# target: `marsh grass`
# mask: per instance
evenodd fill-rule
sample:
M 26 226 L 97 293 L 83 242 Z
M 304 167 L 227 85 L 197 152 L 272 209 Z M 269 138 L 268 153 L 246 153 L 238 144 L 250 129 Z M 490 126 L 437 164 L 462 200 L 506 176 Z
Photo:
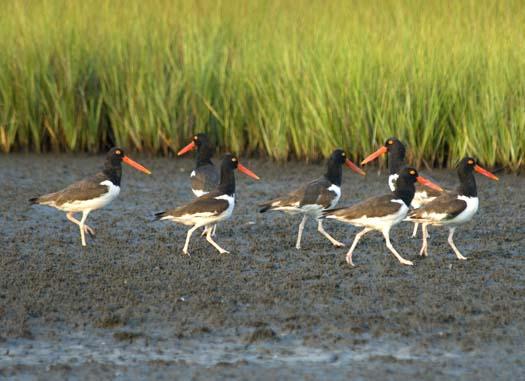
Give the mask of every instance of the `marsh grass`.
M 487 165 L 501 164 L 516 170 L 523 162 L 525 147 L 525 8 L 521 1 L 474 0 L 470 1 L 379 1 L 263 0 L 245 1 L 223 0 L 172 1 L 104 0 L 81 1 L 55 0 L 5 0 L 0 20 L 0 149 L 5 152 L 13 150 L 99 151 L 114 143 L 137 150 L 163 153 L 179 148 L 194 131 L 208 131 L 223 148 L 247 154 L 260 153 L 279 160 L 293 157 L 315 159 L 328 154 L 334 146 L 345 146 L 355 157 L 364 155 L 393 134 L 409 143 L 411 159 L 416 164 L 447 165 L 466 154 L 476 155 Z

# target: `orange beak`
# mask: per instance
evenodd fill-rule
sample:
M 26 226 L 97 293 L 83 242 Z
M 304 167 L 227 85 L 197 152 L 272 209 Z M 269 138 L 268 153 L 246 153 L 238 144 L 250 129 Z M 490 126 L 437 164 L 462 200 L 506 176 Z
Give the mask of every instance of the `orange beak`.
M 495 180 L 499 180 L 499 178 L 490 172 L 483 168 L 478 165 L 475 165 L 474 168 L 475 171 L 491 179 Z
M 378 150 L 371 154 L 367 157 L 361 162 L 361 165 L 364 165 L 374 160 L 380 156 L 388 152 L 388 149 L 384 146 L 378 149 Z
M 237 169 L 250 177 L 254 178 L 254 179 L 258 180 L 260 179 L 257 175 L 247 168 L 239 163 L 238 164 Z
M 122 160 L 124 163 L 146 174 L 150 175 L 152 173 L 148 169 L 126 156 L 124 156 Z
M 367 175 L 365 174 L 367 173 L 362 170 L 351 161 L 348 159 L 346 159 L 345 164 L 346 166 L 355 172 L 363 176 Z
M 416 177 L 416 181 L 423 185 L 438 191 L 442 192 L 443 190 L 440 186 L 421 176 Z
M 183 155 L 188 152 L 196 148 L 196 145 L 193 140 L 192 142 L 180 150 L 178 151 L 177 155 L 179 156 Z

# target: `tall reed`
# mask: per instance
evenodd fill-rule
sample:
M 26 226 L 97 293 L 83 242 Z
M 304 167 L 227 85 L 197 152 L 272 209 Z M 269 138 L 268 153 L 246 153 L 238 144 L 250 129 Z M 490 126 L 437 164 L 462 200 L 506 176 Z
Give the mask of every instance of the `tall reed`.
M 314 0 L 153 0 L 93 0 L 89 1 L 47 0 L 4 0 L 0 21 L 0 149 L 5 152 L 16 150 L 98 151 L 113 143 L 139 150 L 164 153 L 180 147 L 195 131 L 208 131 L 222 148 L 247 154 L 260 153 L 279 160 L 293 157 L 314 159 L 328 154 L 334 146 L 345 146 L 355 157 L 364 155 L 393 134 L 408 142 L 412 162 L 446 166 L 466 154 L 477 155 L 486 165 L 501 164 L 516 170 L 523 162 L 525 150 L 525 12 L 522 1 L 474 0 L 459 1 L 429 0 L 336 0 L 332 1 Z

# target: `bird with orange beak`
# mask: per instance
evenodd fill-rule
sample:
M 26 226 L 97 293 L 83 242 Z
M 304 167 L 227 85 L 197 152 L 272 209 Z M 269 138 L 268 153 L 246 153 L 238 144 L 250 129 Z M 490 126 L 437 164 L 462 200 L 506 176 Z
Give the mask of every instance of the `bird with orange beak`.
M 30 199 L 30 203 L 50 206 L 66 212 L 67 219 L 79 226 L 82 246 L 86 246 L 85 233 L 95 236 L 94 230 L 85 223 L 88 215 L 91 211 L 105 207 L 119 195 L 122 172 L 122 162 L 146 174 L 152 174 L 149 170 L 128 157 L 121 148 L 113 148 L 107 153 L 105 163 L 102 171 L 93 176 L 74 183 L 67 187 L 59 191 Z M 82 213 L 81 219 L 77 220 L 74 216 L 75 213 Z
M 323 218 L 331 219 L 363 228 L 361 232 L 357 233 L 351 246 L 346 256 L 347 263 L 354 267 L 353 258 L 353 252 L 361 238 L 366 234 L 372 231 L 379 231 L 383 234 L 387 248 L 391 251 L 401 264 L 406 265 L 413 265 L 413 262 L 402 257 L 393 246 L 390 240 L 390 232 L 391 228 L 401 222 L 406 217 L 415 192 L 415 183 L 419 183 L 431 188 L 440 189 L 440 187 L 429 180 L 419 175 L 416 169 L 408 167 L 404 167 L 398 173 L 398 177 L 395 190 L 388 194 L 369 198 L 349 207 L 328 210 L 323 213 Z
M 399 171 L 406 165 L 405 160 L 406 149 L 404 144 L 400 140 L 395 137 L 391 137 L 386 140 L 385 144 L 368 156 L 360 164 L 364 165 L 381 157 L 382 155 L 387 154 L 388 160 L 388 168 L 389 174 L 388 181 L 388 185 L 391 191 L 395 191 L 397 180 L 399 176 Z M 416 209 L 438 197 L 443 191 L 440 187 L 434 188 L 419 183 L 415 183 L 415 193 L 411 203 L 411 207 Z M 415 222 L 412 237 L 416 237 L 419 224 Z
M 221 253 L 228 253 L 228 251 L 220 247 L 212 238 L 212 227 L 219 222 L 231 217 L 235 204 L 235 191 L 236 191 L 234 170 L 237 170 L 254 179 L 259 180 L 258 176 L 250 170 L 241 164 L 236 156 L 232 154 L 226 154 L 223 159 L 221 169 L 220 181 L 216 189 L 201 196 L 189 203 L 179 207 L 155 214 L 156 220 L 166 220 L 190 226 L 192 226 L 188 231 L 183 251 L 184 254 L 189 255 L 189 245 L 191 237 L 194 231 L 201 227 L 205 227 L 207 241 Z
M 428 225 L 443 226 L 447 226 L 449 230 L 448 242 L 458 259 L 463 260 L 467 260 L 456 247 L 453 240 L 453 236 L 457 226 L 470 222 L 477 211 L 479 206 L 479 199 L 477 193 L 477 187 L 474 175 L 474 171 L 493 180 L 498 180 L 497 176 L 478 165 L 475 159 L 471 157 L 466 157 L 459 162 L 457 171 L 460 183 L 456 191 L 444 192 L 441 195 L 425 205 L 409 213 L 407 220 L 413 222 L 417 222 L 422 223 L 423 237 L 423 242 L 420 253 L 421 256 L 428 256 L 428 250 L 427 235 Z
M 326 171 L 324 175 L 312 181 L 285 195 L 260 204 L 260 212 L 263 213 L 267 211 L 283 211 L 290 214 L 302 214 L 303 216 L 299 228 L 295 248 L 301 249 L 302 234 L 308 217 L 312 217 L 316 220 L 318 227 L 318 231 L 330 241 L 335 247 L 344 247 L 343 243 L 336 240 L 329 233 L 324 230 L 323 221 L 319 218 L 324 210 L 334 208 L 337 204 L 341 196 L 342 172 L 342 166 L 345 165 L 353 171 L 363 176 L 367 174 L 347 158 L 346 151 L 340 149 L 335 149 L 327 161 Z

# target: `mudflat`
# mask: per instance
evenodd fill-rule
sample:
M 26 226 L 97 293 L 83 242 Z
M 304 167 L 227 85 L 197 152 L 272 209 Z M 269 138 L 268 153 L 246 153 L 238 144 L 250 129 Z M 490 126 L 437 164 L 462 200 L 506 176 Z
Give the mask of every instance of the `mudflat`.
M 300 217 L 277 212 L 258 213 L 257 204 L 323 174 L 324 165 L 293 162 L 281 164 L 259 160 L 240 160 L 263 179 L 257 182 L 237 172 L 237 204 L 232 219 L 218 226 L 216 241 L 232 254 L 220 254 L 196 233 L 190 245 L 191 258 L 181 254 L 187 227 L 167 222 L 153 222 L 153 213 L 192 200 L 188 177 L 194 163 L 188 159 L 135 157 L 154 172 L 150 177 L 124 167 L 121 195 L 108 207 L 91 213 L 87 222 L 98 234 L 82 249 L 77 226 L 67 221 L 63 213 L 44 206 L 29 206 L 28 198 L 61 188 L 100 169 L 103 156 L 33 155 L 14 154 L 0 158 L 0 378 L 37 379 L 119 379 L 228 378 L 257 380 L 274 379 L 407 379 L 517 379 L 525 375 L 525 212 L 525 177 L 502 174 L 499 183 L 477 177 L 481 208 L 474 220 L 456 231 L 456 244 L 469 259 L 459 262 L 446 243 L 447 230 L 430 228 L 429 258 L 418 257 L 420 239 L 410 238 L 412 225 L 404 222 L 392 230 L 392 243 L 405 258 L 416 261 L 413 267 L 401 266 L 385 246 L 380 232 L 366 235 L 354 253 L 354 269 L 345 262 L 346 248 L 336 249 L 318 233 L 312 220 L 307 223 L 301 252 L 294 247 Z M 387 178 L 372 167 L 363 178 L 344 168 L 341 207 L 387 191 Z M 335 238 L 349 245 L 358 229 L 329 220 L 324 226 Z M 443 186 L 454 186 L 457 180 L 454 170 L 421 171 Z

